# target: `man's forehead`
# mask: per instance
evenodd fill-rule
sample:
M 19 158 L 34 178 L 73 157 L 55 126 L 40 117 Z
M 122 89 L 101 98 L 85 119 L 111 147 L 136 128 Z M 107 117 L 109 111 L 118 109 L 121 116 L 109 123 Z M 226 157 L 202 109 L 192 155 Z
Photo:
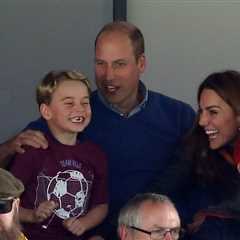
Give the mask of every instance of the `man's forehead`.
M 130 39 L 128 33 L 123 31 L 115 30 L 114 31 L 110 31 L 102 32 L 99 36 L 97 42 L 97 44 L 99 40 L 106 39 L 111 39 L 115 38 L 117 39 L 121 38 L 125 38 L 129 40 L 130 42 Z
M 139 210 L 140 210 L 141 220 L 144 225 L 152 227 L 165 227 L 169 228 L 176 227 L 180 226 L 180 220 L 178 214 L 172 204 L 167 202 L 146 202 L 144 203 L 143 203 Z
M 109 47 L 121 49 L 121 48 L 125 48 L 133 50 L 133 47 L 132 42 L 128 36 L 128 35 L 125 34 L 120 32 L 113 32 L 109 33 L 104 33 L 99 36 L 96 46 L 96 51 L 103 50 L 107 49 Z
M 127 35 L 123 33 L 119 32 L 113 32 L 109 33 L 104 33 L 99 37 L 95 50 L 95 59 L 103 60 L 107 62 L 112 62 L 122 60 L 135 61 L 135 57 L 134 48 L 131 41 Z

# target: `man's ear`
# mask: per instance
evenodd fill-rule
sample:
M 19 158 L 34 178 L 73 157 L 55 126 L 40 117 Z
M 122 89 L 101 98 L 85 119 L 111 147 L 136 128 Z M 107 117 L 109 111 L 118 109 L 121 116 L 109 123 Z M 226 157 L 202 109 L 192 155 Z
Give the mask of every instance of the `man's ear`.
M 120 225 L 118 228 L 118 232 L 119 238 L 121 240 L 125 240 L 130 239 L 129 237 L 130 233 L 128 228 L 124 225 Z
M 45 120 L 50 120 L 52 116 L 51 110 L 47 104 L 43 103 L 42 103 L 39 108 L 40 112 L 42 116 Z
M 17 197 L 14 201 L 14 203 L 15 203 L 17 207 L 19 207 L 20 201 L 19 197 L 18 199 Z
M 142 54 L 138 57 L 137 62 L 138 68 L 141 74 L 142 73 L 143 73 L 145 69 L 146 65 L 146 58 L 144 54 Z
M 20 200 L 21 199 L 17 198 L 15 199 L 14 200 L 13 205 L 13 209 L 14 207 L 18 215 L 19 210 Z

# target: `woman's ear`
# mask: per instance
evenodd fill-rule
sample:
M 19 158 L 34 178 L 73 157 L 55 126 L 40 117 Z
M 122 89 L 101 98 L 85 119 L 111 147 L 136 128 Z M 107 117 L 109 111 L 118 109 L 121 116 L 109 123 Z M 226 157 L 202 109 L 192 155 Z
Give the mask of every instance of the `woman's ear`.
M 237 116 L 237 122 L 238 130 L 240 133 L 240 115 Z
M 52 117 L 51 109 L 50 108 L 47 104 L 43 103 L 41 104 L 39 109 L 42 116 L 45 120 L 50 120 Z

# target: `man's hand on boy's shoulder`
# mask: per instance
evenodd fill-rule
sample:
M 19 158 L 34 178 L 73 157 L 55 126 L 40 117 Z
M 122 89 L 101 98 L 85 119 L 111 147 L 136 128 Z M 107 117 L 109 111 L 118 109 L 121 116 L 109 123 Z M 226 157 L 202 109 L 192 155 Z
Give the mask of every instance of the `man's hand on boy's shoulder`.
M 0 167 L 6 167 L 9 163 L 9 162 L 16 153 L 24 153 L 25 151 L 24 146 L 31 146 L 35 148 L 41 148 L 45 149 L 48 147 L 48 143 L 42 132 L 34 130 L 29 129 L 20 133 L 14 137 L 7 141 L 1 144 L 0 145 Z
M 26 152 L 25 151 L 24 146 L 31 146 L 35 148 L 41 148 L 45 149 L 48 147 L 48 143 L 43 133 L 39 131 L 33 130 L 28 129 L 28 130 L 22 132 L 17 135 L 5 143 L 6 144 L 6 148 L 8 148 L 9 154 L 22 153 Z

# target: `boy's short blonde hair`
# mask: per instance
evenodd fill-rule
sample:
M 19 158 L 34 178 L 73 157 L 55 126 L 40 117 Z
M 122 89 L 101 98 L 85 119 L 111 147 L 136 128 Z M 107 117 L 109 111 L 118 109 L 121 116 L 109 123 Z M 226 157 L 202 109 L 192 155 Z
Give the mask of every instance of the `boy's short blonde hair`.
M 37 87 L 36 92 L 36 96 L 37 102 L 39 106 L 44 103 L 45 104 L 49 105 L 51 103 L 52 97 L 52 96 L 54 92 L 61 82 L 66 81 L 72 81 L 72 80 L 81 82 L 86 85 L 87 88 L 90 96 L 91 90 L 90 85 L 87 77 L 82 73 L 78 71 L 71 71 L 65 70 L 67 71 L 52 71 L 50 72 L 45 76 Z

